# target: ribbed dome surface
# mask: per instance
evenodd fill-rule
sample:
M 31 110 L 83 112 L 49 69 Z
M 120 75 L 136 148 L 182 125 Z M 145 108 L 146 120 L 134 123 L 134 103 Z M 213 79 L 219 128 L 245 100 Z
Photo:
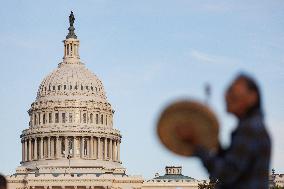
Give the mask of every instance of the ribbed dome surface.
M 104 89 L 102 83 L 97 76 L 87 69 L 84 64 L 79 62 L 75 64 L 74 63 L 70 64 L 64 62 L 60 63 L 56 69 L 46 77 L 45 77 L 40 86 L 37 95 L 37 100 L 45 99 L 46 100 L 54 100 L 52 99 L 60 100 L 66 99 L 70 100 L 79 98 L 82 99 L 95 100 L 102 101 L 106 101 L 106 97 Z

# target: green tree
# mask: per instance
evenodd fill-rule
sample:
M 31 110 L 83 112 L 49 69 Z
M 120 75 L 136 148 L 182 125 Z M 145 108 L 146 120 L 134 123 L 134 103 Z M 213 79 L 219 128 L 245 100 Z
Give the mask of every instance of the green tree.
M 215 180 L 214 180 L 210 178 L 210 180 L 208 184 L 205 180 L 202 184 L 198 184 L 198 189 L 215 189 L 216 183 L 219 181 Z

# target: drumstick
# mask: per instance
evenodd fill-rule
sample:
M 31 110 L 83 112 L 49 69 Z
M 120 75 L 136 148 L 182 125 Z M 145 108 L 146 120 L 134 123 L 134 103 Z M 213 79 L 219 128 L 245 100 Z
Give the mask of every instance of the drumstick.
M 211 94 L 211 87 L 209 83 L 206 83 L 205 86 L 204 90 L 205 94 L 205 104 L 209 106 Z

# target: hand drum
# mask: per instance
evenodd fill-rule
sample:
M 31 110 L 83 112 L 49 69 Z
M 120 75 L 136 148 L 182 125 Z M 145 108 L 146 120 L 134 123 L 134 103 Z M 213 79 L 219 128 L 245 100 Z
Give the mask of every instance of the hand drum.
M 182 100 L 169 105 L 161 114 L 158 120 L 157 127 L 157 133 L 161 141 L 168 149 L 177 154 L 184 156 L 191 156 L 193 152 L 194 147 L 190 140 L 184 140 L 178 132 L 177 127 L 179 127 L 179 131 L 190 132 L 184 134 L 192 137 L 189 139 L 194 140 L 194 144 L 197 144 L 198 146 L 202 146 L 210 150 L 216 151 L 218 147 L 218 136 L 219 126 L 218 121 L 214 113 L 206 106 L 198 102 L 189 100 Z

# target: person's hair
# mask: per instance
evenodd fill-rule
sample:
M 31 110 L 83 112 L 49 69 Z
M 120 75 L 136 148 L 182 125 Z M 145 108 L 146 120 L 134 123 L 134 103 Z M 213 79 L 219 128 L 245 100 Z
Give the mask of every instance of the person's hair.
M 0 175 L 0 189 L 6 189 L 7 187 L 7 182 L 4 176 L 2 175 Z
M 238 75 L 236 79 L 237 80 L 241 80 L 245 81 L 247 88 L 248 89 L 251 91 L 255 92 L 257 96 L 257 100 L 254 106 L 250 108 L 252 109 L 250 110 L 257 110 L 255 109 L 262 111 L 261 95 L 259 87 L 257 83 L 254 78 L 253 78 L 250 76 L 246 74 L 241 73 L 243 74 Z

